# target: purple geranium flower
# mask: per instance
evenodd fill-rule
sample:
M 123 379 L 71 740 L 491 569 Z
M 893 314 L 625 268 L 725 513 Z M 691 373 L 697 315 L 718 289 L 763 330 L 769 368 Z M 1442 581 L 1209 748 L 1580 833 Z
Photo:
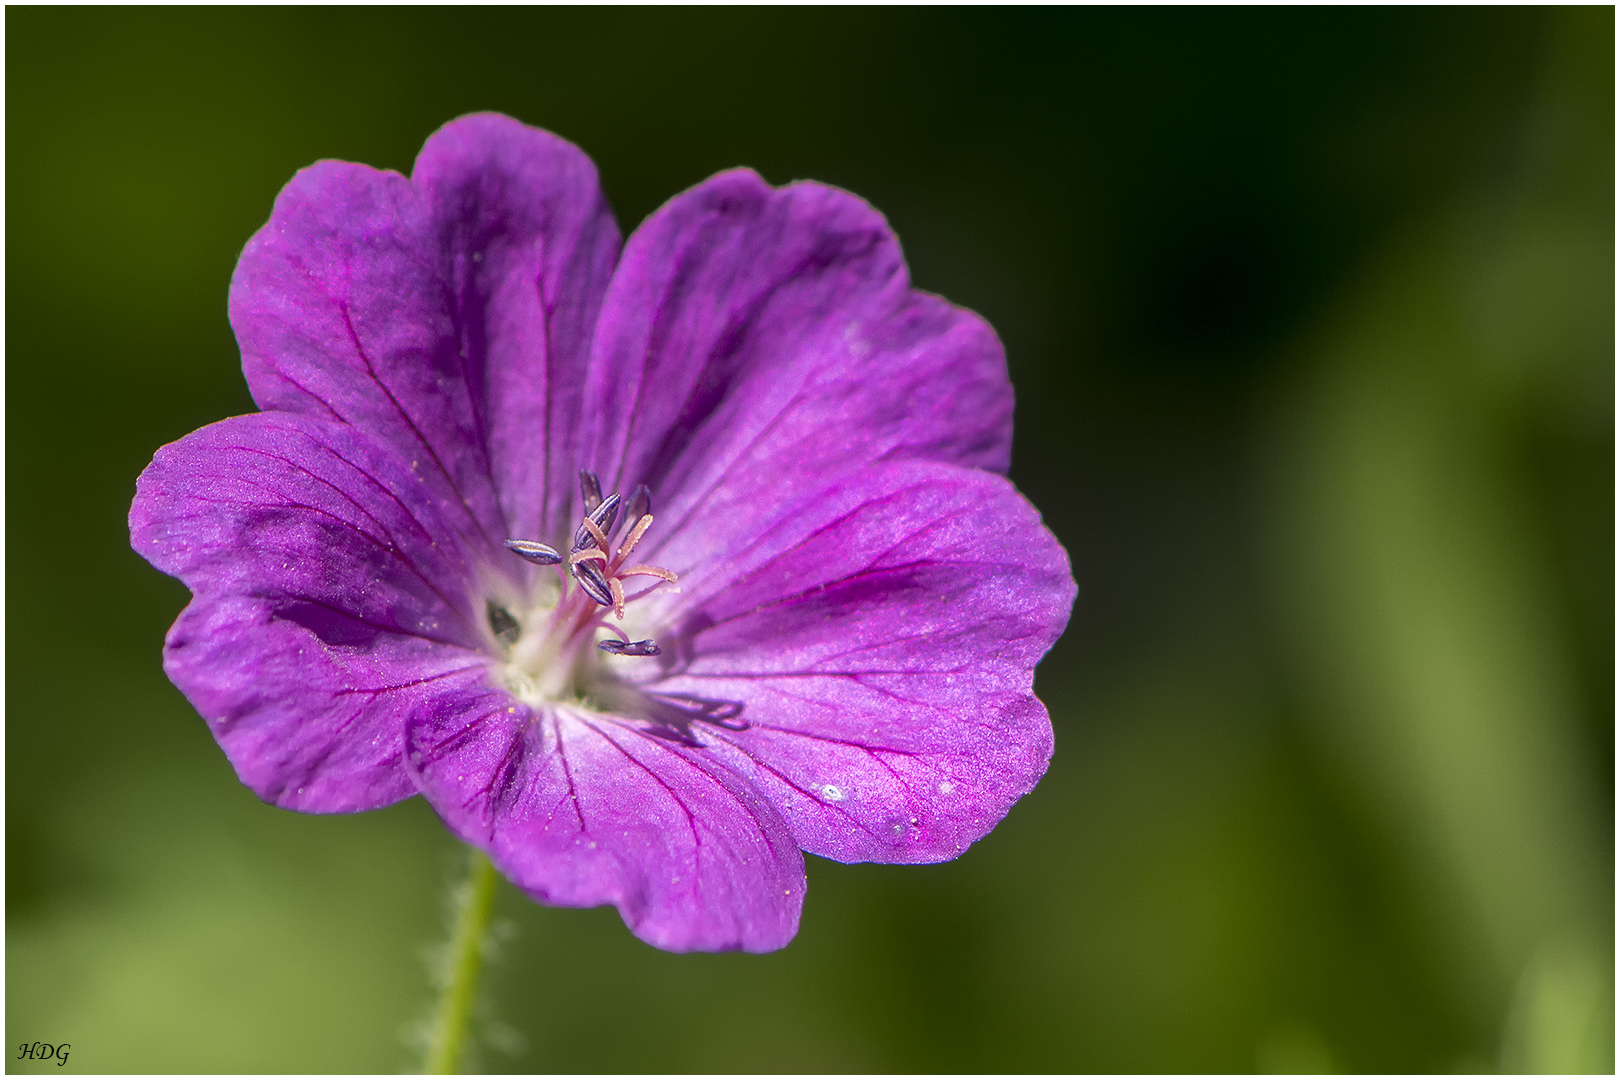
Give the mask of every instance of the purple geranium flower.
M 495 114 L 453 121 L 427 141 L 410 176 L 324 161 L 297 174 L 239 260 L 229 310 L 258 413 L 220 421 L 160 450 L 140 479 L 130 518 L 133 547 L 194 594 L 167 637 L 164 668 L 206 720 L 243 782 L 269 803 L 306 812 L 362 812 L 422 793 L 450 828 L 537 900 L 574 907 L 613 903 L 636 935 L 660 948 L 772 950 L 795 935 L 805 884 L 801 849 L 841 861 L 920 863 L 951 859 L 989 831 L 1044 773 L 1053 744 L 1047 713 L 1031 691 L 1033 667 L 1063 631 L 1075 592 L 1065 553 L 1006 478 L 1013 399 L 998 338 L 978 316 L 911 288 L 897 240 L 873 208 L 844 191 L 806 182 L 773 189 L 748 169 L 723 173 L 666 203 L 623 244 L 591 162 L 572 144 Z

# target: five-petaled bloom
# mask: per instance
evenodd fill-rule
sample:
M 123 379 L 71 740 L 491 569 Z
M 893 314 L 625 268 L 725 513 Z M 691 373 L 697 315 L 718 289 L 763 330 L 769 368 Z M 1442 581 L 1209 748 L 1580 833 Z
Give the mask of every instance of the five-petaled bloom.
M 568 906 L 614 903 L 637 936 L 664 949 L 779 949 L 795 935 L 805 887 L 802 850 L 838 860 L 921 863 L 950 859 L 987 833 L 1044 773 L 1052 747 L 1048 714 L 1032 693 L 1032 669 L 1064 629 L 1075 593 L 1065 553 L 1007 479 L 1013 399 L 998 338 L 978 316 L 911 288 L 899 245 L 881 216 L 852 194 L 809 182 L 773 189 L 748 169 L 722 173 L 666 203 L 623 244 L 591 163 L 574 145 L 495 114 L 451 122 L 426 143 L 410 177 L 329 160 L 298 173 L 241 255 L 230 289 L 230 315 L 258 413 L 217 422 L 161 449 L 140 479 L 129 522 L 135 549 L 194 593 L 166 639 L 165 670 L 198 709 L 245 784 L 271 804 L 307 812 L 363 812 L 421 793 L 450 828 L 537 900 Z

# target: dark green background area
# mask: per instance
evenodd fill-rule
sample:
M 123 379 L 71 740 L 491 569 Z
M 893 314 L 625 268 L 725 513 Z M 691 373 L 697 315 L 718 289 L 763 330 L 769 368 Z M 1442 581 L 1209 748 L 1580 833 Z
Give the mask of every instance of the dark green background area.
M 1050 774 L 993 834 L 950 865 L 849 867 L 814 859 L 801 935 L 773 956 L 660 954 L 630 937 L 611 910 L 542 909 L 502 885 L 502 952 L 488 979 L 477 1062 L 493 1071 L 977 1071 L 1613 1069 L 1613 10 L 124 10 L 12 8 L 6 11 L 6 1042 L 72 1043 L 66 1071 L 392 1071 L 411 1067 L 410 1028 L 431 1003 L 422 953 L 438 939 L 457 850 L 420 800 L 359 817 L 303 817 L 258 804 L 158 667 L 162 635 L 187 596 L 128 550 L 125 517 L 135 478 L 159 445 L 251 406 L 224 311 L 234 258 L 295 169 L 328 156 L 407 171 L 425 136 L 458 113 L 495 108 L 568 137 L 594 158 L 626 232 L 664 200 L 721 168 L 749 164 L 775 183 L 810 177 L 857 191 L 890 217 L 920 286 L 982 312 L 1002 334 L 1019 400 L 1013 475 L 1069 550 L 1081 592 L 1069 631 L 1038 671 L 1058 737 Z

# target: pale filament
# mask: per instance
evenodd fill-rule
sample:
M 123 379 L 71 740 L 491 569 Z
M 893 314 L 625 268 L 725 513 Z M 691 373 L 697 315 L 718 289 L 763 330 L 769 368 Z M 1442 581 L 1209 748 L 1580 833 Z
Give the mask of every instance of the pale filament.
M 653 522 L 653 516 L 645 513 L 634 525 L 628 534 L 623 545 L 618 552 L 618 562 L 622 564 L 625 559 L 630 553 Z
M 677 574 L 662 568 L 645 564 L 622 566 L 625 560 L 653 522 L 653 515 L 647 513 L 637 520 L 614 557 L 609 559 L 610 541 L 600 526 L 587 517 L 583 522 L 583 526 L 597 542 L 597 546 L 574 553 L 570 558 L 571 565 L 587 561 L 600 561 L 612 595 L 614 616 L 622 621 L 627 600 L 621 579 L 633 576 L 655 577 L 671 584 L 678 582 Z M 650 588 L 628 598 L 633 600 L 652 592 Z

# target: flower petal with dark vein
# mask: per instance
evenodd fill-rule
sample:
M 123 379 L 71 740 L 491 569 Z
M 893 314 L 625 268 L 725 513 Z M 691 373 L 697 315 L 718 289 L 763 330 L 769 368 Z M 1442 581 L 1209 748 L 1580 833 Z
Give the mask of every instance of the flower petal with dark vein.
M 774 189 L 748 169 L 722 173 L 669 201 L 622 243 L 591 162 L 573 145 L 500 115 L 457 119 L 427 141 L 410 176 L 324 161 L 298 173 L 243 253 L 231 285 L 230 316 L 259 413 L 218 422 L 160 450 L 139 480 L 130 520 L 133 547 L 194 594 L 165 641 L 165 670 L 202 715 L 244 783 L 269 803 L 306 812 L 358 812 L 421 793 L 458 837 L 487 851 L 506 877 L 543 903 L 615 906 L 638 937 L 664 949 L 770 951 L 792 939 L 804 900 L 804 851 L 843 861 L 930 862 L 953 858 L 991 830 L 1046 770 L 1052 727 L 1032 688 L 1034 667 L 1065 628 L 1075 591 L 1064 551 L 1007 479 L 1013 399 L 1000 342 L 982 318 L 911 287 L 897 241 L 881 216 L 855 195 L 806 181 Z

